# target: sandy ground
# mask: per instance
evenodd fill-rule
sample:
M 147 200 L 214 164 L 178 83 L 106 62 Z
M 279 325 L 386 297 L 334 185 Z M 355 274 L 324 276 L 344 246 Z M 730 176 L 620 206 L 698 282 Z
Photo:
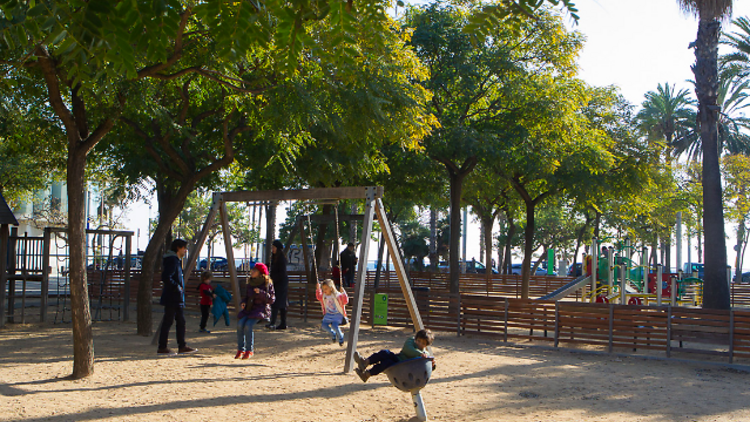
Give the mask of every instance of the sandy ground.
M 217 326 L 212 334 L 197 334 L 198 318 L 188 317 L 188 343 L 201 350 L 195 355 L 158 357 L 148 338 L 136 336 L 133 323 L 99 323 L 95 324 L 96 373 L 87 379 L 75 381 L 64 379 L 72 370 L 70 325 L 13 325 L 0 331 L 0 421 L 278 421 L 410 421 L 415 416 L 409 395 L 392 388 L 383 374 L 363 384 L 354 374 L 343 374 L 344 349 L 330 342 L 314 322 L 290 321 L 294 327 L 285 332 L 256 331 L 256 356 L 246 361 L 234 360 L 236 335 L 233 327 Z M 432 380 L 422 392 L 431 421 L 750 421 L 750 373 L 733 367 L 672 360 L 667 361 L 504 345 L 498 341 L 439 333 L 434 348 L 438 365 Z M 399 349 L 408 331 L 365 327 L 360 334 L 360 349 L 363 353 L 385 348 Z

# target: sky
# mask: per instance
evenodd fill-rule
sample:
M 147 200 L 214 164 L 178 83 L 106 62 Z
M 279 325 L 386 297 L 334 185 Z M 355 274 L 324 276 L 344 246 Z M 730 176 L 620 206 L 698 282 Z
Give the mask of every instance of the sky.
M 641 104 L 645 93 L 656 89 L 659 83 L 668 83 L 692 90 L 689 80 L 693 77 L 690 67 L 694 62 L 694 52 L 687 47 L 697 36 L 697 19 L 679 10 L 676 0 L 574 0 L 581 18 L 576 26 L 568 19 L 570 28 L 585 35 L 586 41 L 579 60 L 580 72 L 578 76 L 593 86 L 617 86 L 628 101 L 637 106 Z M 128 216 L 129 229 L 141 232 L 137 242 L 143 250 L 148 239 L 147 227 L 148 217 L 155 218 L 155 206 L 150 212 L 148 206 L 140 205 L 132 208 Z M 479 257 L 479 226 L 471 221 L 468 229 L 467 258 Z M 750 2 L 735 2 L 733 17 L 750 16 Z M 735 256 L 731 246 L 735 241 L 731 237 L 728 241 L 729 262 L 733 264 Z M 733 237 L 733 228 L 727 225 L 727 234 Z M 683 263 L 687 260 L 686 246 L 684 246 Z M 694 240 L 692 258 L 696 258 Z M 724 28 L 731 27 L 731 23 L 726 21 Z M 280 219 L 284 213 L 279 212 Z

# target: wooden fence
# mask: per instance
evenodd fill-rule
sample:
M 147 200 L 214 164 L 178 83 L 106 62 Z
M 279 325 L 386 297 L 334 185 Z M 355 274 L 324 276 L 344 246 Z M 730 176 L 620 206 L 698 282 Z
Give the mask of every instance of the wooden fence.
M 668 306 L 637 306 L 609 304 L 595 304 L 572 300 L 559 302 L 519 299 L 520 278 L 515 276 L 493 276 L 489 283 L 484 275 L 462 276 L 460 294 L 449 293 L 445 274 L 412 273 L 413 292 L 425 326 L 437 331 L 486 336 L 505 341 L 528 342 L 566 348 L 584 348 L 611 352 L 656 354 L 668 357 L 695 355 L 704 358 L 715 357 L 732 362 L 738 359 L 750 359 L 750 309 L 741 308 L 750 305 L 750 285 L 733 285 L 732 296 L 735 307 L 728 311 L 720 311 Z M 395 274 L 382 274 L 376 290 L 374 273 L 368 273 L 363 302 L 363 322 L 372 324 L 374 296 L 377 292 L 388 294 L 388 309 L 387 322 L 389 326 L 410 327 L 411 320 Z M 308 285 L 303 274 L 291 273 L 289 289 L 289 317 L 315 321 L 322 317 L 321 305 L 315 298 L 314 286 Z M 99 272 L 90 272 L 89 278 L 92 307 L 105 311 L 113 299 L 124 301 L 126 288 L 122 271 L 110 271 L 104 280 Z M 567 283 L 571 278 L 533 277 L 531 284 L 532 297 L 542 296 Z M 186 292 L 188 309 L 198 310 L 198 272 L 188 278 Z M 128 289 L 130 304 L 136 302 L 139 274 L 135 273 Z M 158 301 L 161 289 L 157 273 L 152 284 L 154 301 Z M 228 283 L 221 274 L 216 274 L 219 284 Z M 240 276 L 243 292 L 246 277 Z

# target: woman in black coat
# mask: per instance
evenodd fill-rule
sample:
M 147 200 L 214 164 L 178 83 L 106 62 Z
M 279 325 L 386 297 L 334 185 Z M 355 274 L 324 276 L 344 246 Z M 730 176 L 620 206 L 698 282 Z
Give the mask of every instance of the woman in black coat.
M 272 312 L 270 322 L 265 327 L 273 329 L 276 322 L 277 315 L 280 315 L 280 324 L 274 329 L 286 329 L 287 325 L 288 287 L 289 282 L 287 272 L 287 259 L 284 253 L 284 247 L 280 240 L 273 240 L 272 247 L 272 253 L 270 266 L 270 276 L 273 282 L 275 289 L 276 299 L 272 306 Z

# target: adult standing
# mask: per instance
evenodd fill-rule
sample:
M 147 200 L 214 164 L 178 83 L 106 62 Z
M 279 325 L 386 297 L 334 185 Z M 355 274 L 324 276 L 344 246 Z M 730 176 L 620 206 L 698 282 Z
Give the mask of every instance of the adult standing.
M 358 259 L 355 254 L 354 249 L 354 243 L 349 243 L 344 251 L 340 254 L 340 258 L 341 270 L 343 275 L 344 285 L 347 287 L 352 287 L 354 280 L 355 269 Z
M 284 247 L 281 241 L 277 239 L 272 242 L 272 252 L 270 265 L 270 276 L 274 285 L 276 298 L 271 308 L 271 318 L 269 323 L 266 327 L 272 329 L 287 329 L 288 286 L 289 283 L 287 271 L 287 259 L 284 253 Z M 277 316 L 280 316 L 280 324 L 275 327 Z
M 163 285 L 163 289 L 159 304 L 164 305 L 164 316 L 162 320 L 157 354 L 171 354 L 172 352 L 167 346 L 169 333 L 172 323 L 176 321 L 176 334 L 178 346 L 178 353 L 183 354 L 196 352 L 197 349 L 187 346 L 185 339 L 185 320 L 184 313 L 185 299 L 184 292 L 185 286 L 181 261 L 187 252 L 187 242 L 182 239 L 176 239 L 171 243 L 170 250 L 163 256 L 163 268 L 161 278 Z

